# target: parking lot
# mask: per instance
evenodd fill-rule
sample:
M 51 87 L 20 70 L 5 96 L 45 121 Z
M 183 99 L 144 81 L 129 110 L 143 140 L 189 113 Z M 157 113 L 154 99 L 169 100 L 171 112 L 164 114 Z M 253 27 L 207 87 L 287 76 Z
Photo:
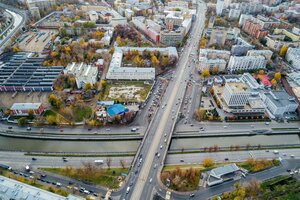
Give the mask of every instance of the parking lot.
M 51 37 L 57 33 L 57 30 L 49 29 L 39 29 L 35 32 L 33 31 L 29 31 L 25 33 L 18 38 L 19 44 L 20 49 L 24 51 L 35 52 L 42 52 L 46 47 L 46 49 L 50 47 Z
M 10 93 L 6 92 L 7 93 L 0 93 L 0 107 L 5 108 L 9 108 L 15 103 L 43 103 L 47 108 L 48 102 L 48 97 L 49 93 L 47 92 L 40 93 L 38 92 L 26 93 L 20 92 L 16 94 L 15 94 L 11 92 Z

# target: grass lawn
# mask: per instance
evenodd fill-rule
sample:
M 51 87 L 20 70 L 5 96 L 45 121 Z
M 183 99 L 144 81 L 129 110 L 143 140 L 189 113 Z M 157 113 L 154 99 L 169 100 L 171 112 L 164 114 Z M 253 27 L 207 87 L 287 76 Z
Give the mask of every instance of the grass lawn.
M 46 110 L 44 113 L 44 117 L 51 116 L 56 116 L 56 112 L 55 114 L 52 110 Z
M 262 171 L 262 170 L 276 166 L 280 164 L 280 161 L 276 160 L 252 160 L 254 161 L 249 160 L 241 163 L 237 163 L 237 165 L 249 171 L 250 172 L 255 172 Z
M 0 175 L 10 178 L 15 180 L 32 186 L 35 187 L 51 192 L 60 195 L 67 197 L 69 193 L 66 191 L 62 189 L 52 186 L 44 185 L 37 182 L 37 181 L 25 179 L 24 177 L 14 175 L 12 172 L 5 170 L 0 170 Z
M 128 173 L 128 169 L 126 167 L 125 169 L 121 168 L 110 168 L 112 169 L 97 168 L 93 174 L 90 178 L 87 178 L 85 173 L 80 173 L 80 169 L 76 169 L 72 168 L 71 170 L 67 170 L 67 168 L 41 168 L 41 170 L 45 170 L 46 171 L 64 176 L 65 176 L 79 180 L 86 181 L 90 182 L 96 185 L 100 185 L 111 189 L 119 188 L 119 184 L 118 177 L 121 176 L 121 173 Z
M 74 107 L 72 108 L 74 116 L 74 121 L 76 122 L 80 122 L 84 120 L 82 119 L 87 119 L 91 116 L 92 112 L 92 108 L 88 106 L 85 106 L 81 109 Z

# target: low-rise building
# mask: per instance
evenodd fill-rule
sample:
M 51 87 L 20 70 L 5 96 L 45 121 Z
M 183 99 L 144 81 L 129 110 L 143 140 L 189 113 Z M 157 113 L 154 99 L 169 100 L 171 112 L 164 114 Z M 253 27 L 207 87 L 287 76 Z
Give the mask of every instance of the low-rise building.
M 66 197 L 44 190 L 23 183 L 3 176 L 0 176 L 0 198 L 4 200 L 14 199 L 41 200 L 84 200 L 84 198 L 78 197 L 73 195 L 69 195 Z
M 56 79 L 59 74 L 63 71 L 63 66 L 56 66 L 46 67 L 42 66 L 42 62 L 43 62 L 46 56 L 41 54 L 33 53 L 19 52 L 11 55 L 9 54 L 0 56 L 0 92 L 19 91 L 19 92 L 40 91 L 53 91 L 53 83 Z
M 269 48 L 275 51 L 280 51 L 280 50 L 283 46 L 292 47 L 296 47 L 300 48 L 300 41 L 295 42 L 286 40 L 285 39 L 286 36 L 282 34 L 276 35 L 270 35 L 270 34 L 264 38 L 267 40 L 266 44 Z
M 227 63 L 231 55 L 229 51 L 220 50 L 208 49 L 200 49 L 199 58 L 199 70 L 202 71 L 203 69 L 207 69 L 211 71 L 214 67 L 220 72 L 225 71 Z
M 242 57 L 235 56 L 231 56 L 228 65 L 228 69 L 230 72 L 243 71 L 255 70 L 260 69 L 264 69 L 266 66 L 266 61 L 264 57 L 262 56 L 240 56 Z
M 298 104 L 295 100 L 295 98 L 289 95 L 284 91 L 273 91 L 265 93 L 264 94 L 263 99 L 266 106 L 271 115 L 273 115 L 273 118 L 282 118 L 286 112 L 295 112 L 298 106 Z
M 184 37 L 185 31 L 185 29 L 181 27 L 179 27 L 179 28 L 173 31 L 165 30 L 161 31 L 160 34 L 160 42 L 168 46 L 175 46 L 181 43 Z
M 83 88 L 86 83 L 95 84 L 97 81 L 98 69 L 96 66 L 88 65 L 82 62 L 80 63 L 73 62 L 73 63 L 68 64 L 64 71 L 65 74 L 71 74 L 75 76 L 77 88 L 81 89 L 82 88 Z
M 233 164 L 229 164 L 224 166 L 215 168 L 210 171 L 207 182 L 208 186 L 212 186 L 218 184 L 219 184 L 227 180 L 230 180 L 233 176 L 234 178 L 234 174 L 242 170 L 234 163 Z
M 111 62 L 109 68 L 109 69 L 106 75 L 106 79 L 119 80 L 154 80 L 155 78 L 155 68 L 147 67 L 122 67 L 122 65 L 123 53 L 131 50 L 135 50 L 141 53 L 146 50 L 153 51 L 158 51 L 161 53 L 177 59 L 178 57 L 177 51 L 175 47 L 159 48 L 150 48 L 128 47 L 115 47 L 114 53 L 112 56 Z
M 10 109 L 12 113 L 13 116 L 28 116 L 30 111 L 32 110 L 34 115 L 41 115 L 43 113 L 44 109 L 44 107 L 42 103 L 14 103 L 11 107 Z
M 288 47 L 288 50 L 286 54 L 286 60 L 296 69 L 300 69 L 300 48 L 294 48 L 290 47 L 289 49 Z

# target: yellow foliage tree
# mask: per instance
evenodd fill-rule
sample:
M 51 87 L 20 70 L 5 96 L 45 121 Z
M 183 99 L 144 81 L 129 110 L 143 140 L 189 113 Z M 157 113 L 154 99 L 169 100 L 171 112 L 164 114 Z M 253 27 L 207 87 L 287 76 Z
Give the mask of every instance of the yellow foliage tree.
M 209 158 L 207 158 L 203 159 L 203 163 L 202 161 L 204 167 L 211 167 L 215 164 L 214 163 L 213 159 Z
M 208 69 L 204 69 L 203 68 L 202 73 L 201 75 L 205 78 L 210 76 L 210 73 Z
M 116 39 L 117 44 L 120 45 L 122 42 L 121 37 L 118 35 Z
M 218 70 L 219 71 L 217 67 L 215 65 L 212 69 L 212 74 L 214 75 L 218 74 Z
M 283 45 L 279 52 L 279 54 L 281 57 L 285 57 L 286 53 L 288 49 L 288 46 L 284 45 L 284 47 Z
M 273 80 L 272 78 L 271 83 L 274 88 L 277 84 L 277 81 L 274 79 Z
M 155 55 L 152 55 L 151 57 L 151 61 L 154 66 L 158 66 L 159 62 L 159 61 Z
M 261 75 L 263 75 L 264 74 L 264 70 L 262 69 L 257 72 Z
M 274 79 L 278 81 L 279 80 L 281 79 L 281 73 L 280 72 L 276 72 L 274 76 Z

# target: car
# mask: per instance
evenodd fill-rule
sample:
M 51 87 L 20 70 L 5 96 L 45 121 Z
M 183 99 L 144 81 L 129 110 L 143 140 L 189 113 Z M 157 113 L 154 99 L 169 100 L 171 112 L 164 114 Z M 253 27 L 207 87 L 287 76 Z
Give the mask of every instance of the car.
M 188 196 L 193 197 L 196 195 L 193 193 Z
M 67 159 L 63 159 L 63 162 L 68 162 L 68 160 Z
M 69 185 L 73 185 L 74 183 L 75 182 L 69 181 Z
M 34 157 L 32 157 L 32 159 L 33 161 L 38 160 Z
M 68 185 L 67 187 L 68 189 L 72 189 L 72 186 Z
M 286 153 L 282 153 L 283 156 L 286 156 Z
M 73 187 L 74 190 L 78 191 L 80 189 L 77 187 Z
M 161 145 L 160 148 L 161 149 L 164 147 Z
M 40 178 L 41 182 L 45 182 L 47 180 L 41 179 Z
M 265 125 L 269 125 L 271 123 L 269 122 L 265 122 Z
M 167 139 L 165 139 L 164 142 L 167 143 Z
M 154 169 L 156 169 L 157 165 L 156 163 L 154 166 Z
M 290 172 L 291 172 L 291 169 L 288 169 L 285 171 Z
M 41 177 L 45 178 L 47 175 L 45 174 L 41 174 Z
M 99 195 L 97 193 L 93 193 L 93 197 L 94 196 L 98 197 Z
M 182 159 L 180 159 L 180 162 L 184 162 L 184 160 Z
M 26 130 L 29 131 L 31 130 L 31 127 L 27 127 Z
M 46 179 L 46 183 L 51 184 L 51 181 L 47 180 Z
M 13 127 L 9 126 L 8 129 L 13 129 Z
M 152 183 L 152 178 L 150 178 L 149 183 Z
M 226 158 L 223 160 L 227 161 L 230 159 Z
M 93 128 L 88 128 L 88 131 L 91 131 L 92 129 Z
M 160 157 L 160 153 L 158 153 L 157 155 L 158 159 Z
M 107 128 L 106 131 L 110 131 L 110 128 Z
M 133 185 L 133 181 L 131 181 L 130 184 L 131 187 Z
M 292 154 L 289 156 L 292 158 L 296 157 Z

